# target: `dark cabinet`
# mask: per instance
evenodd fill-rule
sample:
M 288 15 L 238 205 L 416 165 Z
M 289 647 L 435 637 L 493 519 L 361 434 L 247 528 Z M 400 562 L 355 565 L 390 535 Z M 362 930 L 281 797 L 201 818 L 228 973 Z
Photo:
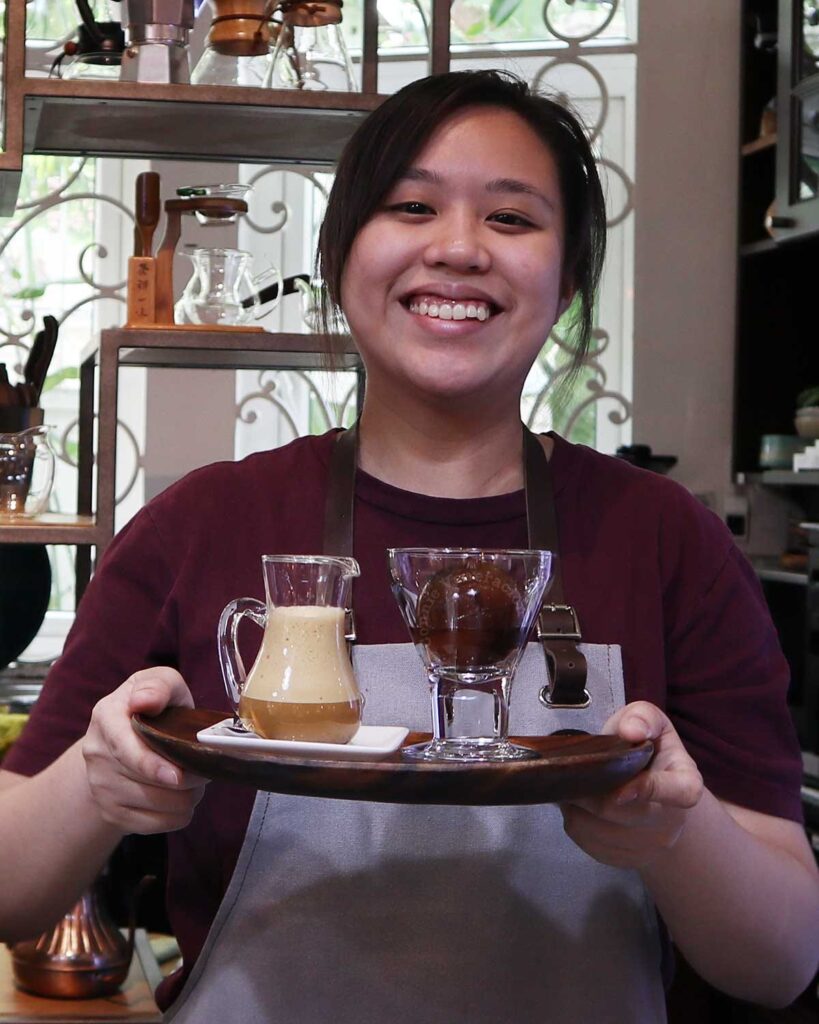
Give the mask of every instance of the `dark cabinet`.
M 777 111 L 778 133 L 776 178 L 776 207 L 773 217 L 773 225 L 783 240 L 819 230 L 819 4 L 814 0 L 783 0 L 780 6 L 778 24 L 778 44 Z
M 795 398 L 800 391 L 819 382 L 819 314 L 816 299 L 816 270 L 819 260 L 819 140 L 819 0 L 746 0 L 743 9 L 741 104 L 741 148 L 739 183 L 737 317 L 733 463 L 734 472 L 758 472 L 761 437 L 766 434 L 794 434 Z M 816 128 L 807 123 L 810 110 L 816 110 Z M 772 227 L 783 219 L 795 224 L 788 228 Z

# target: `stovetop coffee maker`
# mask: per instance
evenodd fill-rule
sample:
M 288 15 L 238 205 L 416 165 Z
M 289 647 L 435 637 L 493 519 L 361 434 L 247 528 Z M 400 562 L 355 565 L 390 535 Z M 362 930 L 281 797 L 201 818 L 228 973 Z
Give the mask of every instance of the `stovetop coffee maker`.
M 189 34 L 194 25 L 194 0 L 123 0 L 123 23 L 127 25 L 128 44 L 122 58 L 120 77 L 122 81 L 152 83 L 188 83 L 190 79 L 188 48 Z

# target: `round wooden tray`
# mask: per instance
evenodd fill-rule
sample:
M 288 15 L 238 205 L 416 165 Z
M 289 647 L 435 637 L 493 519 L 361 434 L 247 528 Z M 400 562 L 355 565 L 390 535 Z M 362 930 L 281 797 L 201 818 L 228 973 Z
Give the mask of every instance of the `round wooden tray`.
M 260 790 L 286 794 L 384 802 L 468 805 L 503 805 L 548 803 L 604 793 L 622 784 L 646 767 L 654 752 L 650 740 L 635 745 L 612 736 L 588 735 L 521 737 L 517 741 L 538 751 L 541 757 L 518 762 L 477 764 L 433 763 L 403 760 L 400 750 L 381 761 L 346 761 L 232 751 L 205 746 L 196 739 L 196 733 L 224 719 L 225 713 L 199 709 L 170 708 L 156 717 L 134 716 L 134 727 L 150 746 L 175 764 L 205 777 L 248 784 Z M 429 739 L 429 734 L 409 733 L 405 745 Z

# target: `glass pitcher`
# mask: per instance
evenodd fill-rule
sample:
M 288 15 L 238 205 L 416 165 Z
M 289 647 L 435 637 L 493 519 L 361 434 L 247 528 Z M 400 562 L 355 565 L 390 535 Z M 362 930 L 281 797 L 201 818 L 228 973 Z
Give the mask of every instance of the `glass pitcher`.
M 309 3 L 290 0 L 280 6 L 283 22 L 279 29 L 267 83 L 271 88 L 286 88 L 310 91 L 357 91 L 354 69 L 345 42 L 341 26 L 342 17 L 341 4 L 327 0 Z
M 52 486 L 55 466 L 55 456 L 48 440 L 48 426 L 35 426 L 17 433 L 0 433 L 0 516 L 36 516 L 46 509 Z
M 264 738 L 316 742 L 347 743 L 359 728 L 363 701 L 354 676 L 348 650 L 347 618 L 351 604 L 351 581 L 361 573 L 355 559 L 325 556 L 267 555 L 262 558 L 267 603 L 245 597 L 231 601 L 222 612 L 218 628 L 218 651 L 223 678 L 238 722 L 245 728 Z M 237 643 L 237 630 L 245 615 L 264 629 L 263 641 L 250 672 L 246 674 Z
M 194 271 L 176 308 L 176 321 L 205 325 L 221 325 L 242 326 L 259 319 L 275 308 L 282 294 L 282 279 L 278 268 L 272 267 L 255 276 L 251 275 L 252 257 L 250 253 L 237 249 L 200 247 L 187 254 L 194 264 Z M 263 303 L 259 294 L 262 288 L 278 285 L 273 299 Z

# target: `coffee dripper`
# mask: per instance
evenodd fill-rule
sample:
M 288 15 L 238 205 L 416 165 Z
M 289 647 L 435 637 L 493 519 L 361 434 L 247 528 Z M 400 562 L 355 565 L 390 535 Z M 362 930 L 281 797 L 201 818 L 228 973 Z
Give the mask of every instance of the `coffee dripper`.
M 359 729 L 363 700 L 353 673 L 348 644 L 354 637 L 351 624 L 351 585 L 361 571 L 354 558 L 311 555 L 262 556 L 266 601 L 245 597 L 231 601 L 222 612 L 218 627 L 218 651 L 223 677 L 234 714 L 234 727 L 270 739 L 338 743 L 347 743 Z M 245 616 L 264 630 L 262 643 L 250 672 L 246 672 L 238 644 L 238 627 Z
M 194 84 L 253 86 L 263 86 L 270 73 L 272 35 L 271 16 L 277 4 L 264 0 L 211 0 L 214 16 L 208 35 L 205 49 L 192 73 L 191 80 Z

